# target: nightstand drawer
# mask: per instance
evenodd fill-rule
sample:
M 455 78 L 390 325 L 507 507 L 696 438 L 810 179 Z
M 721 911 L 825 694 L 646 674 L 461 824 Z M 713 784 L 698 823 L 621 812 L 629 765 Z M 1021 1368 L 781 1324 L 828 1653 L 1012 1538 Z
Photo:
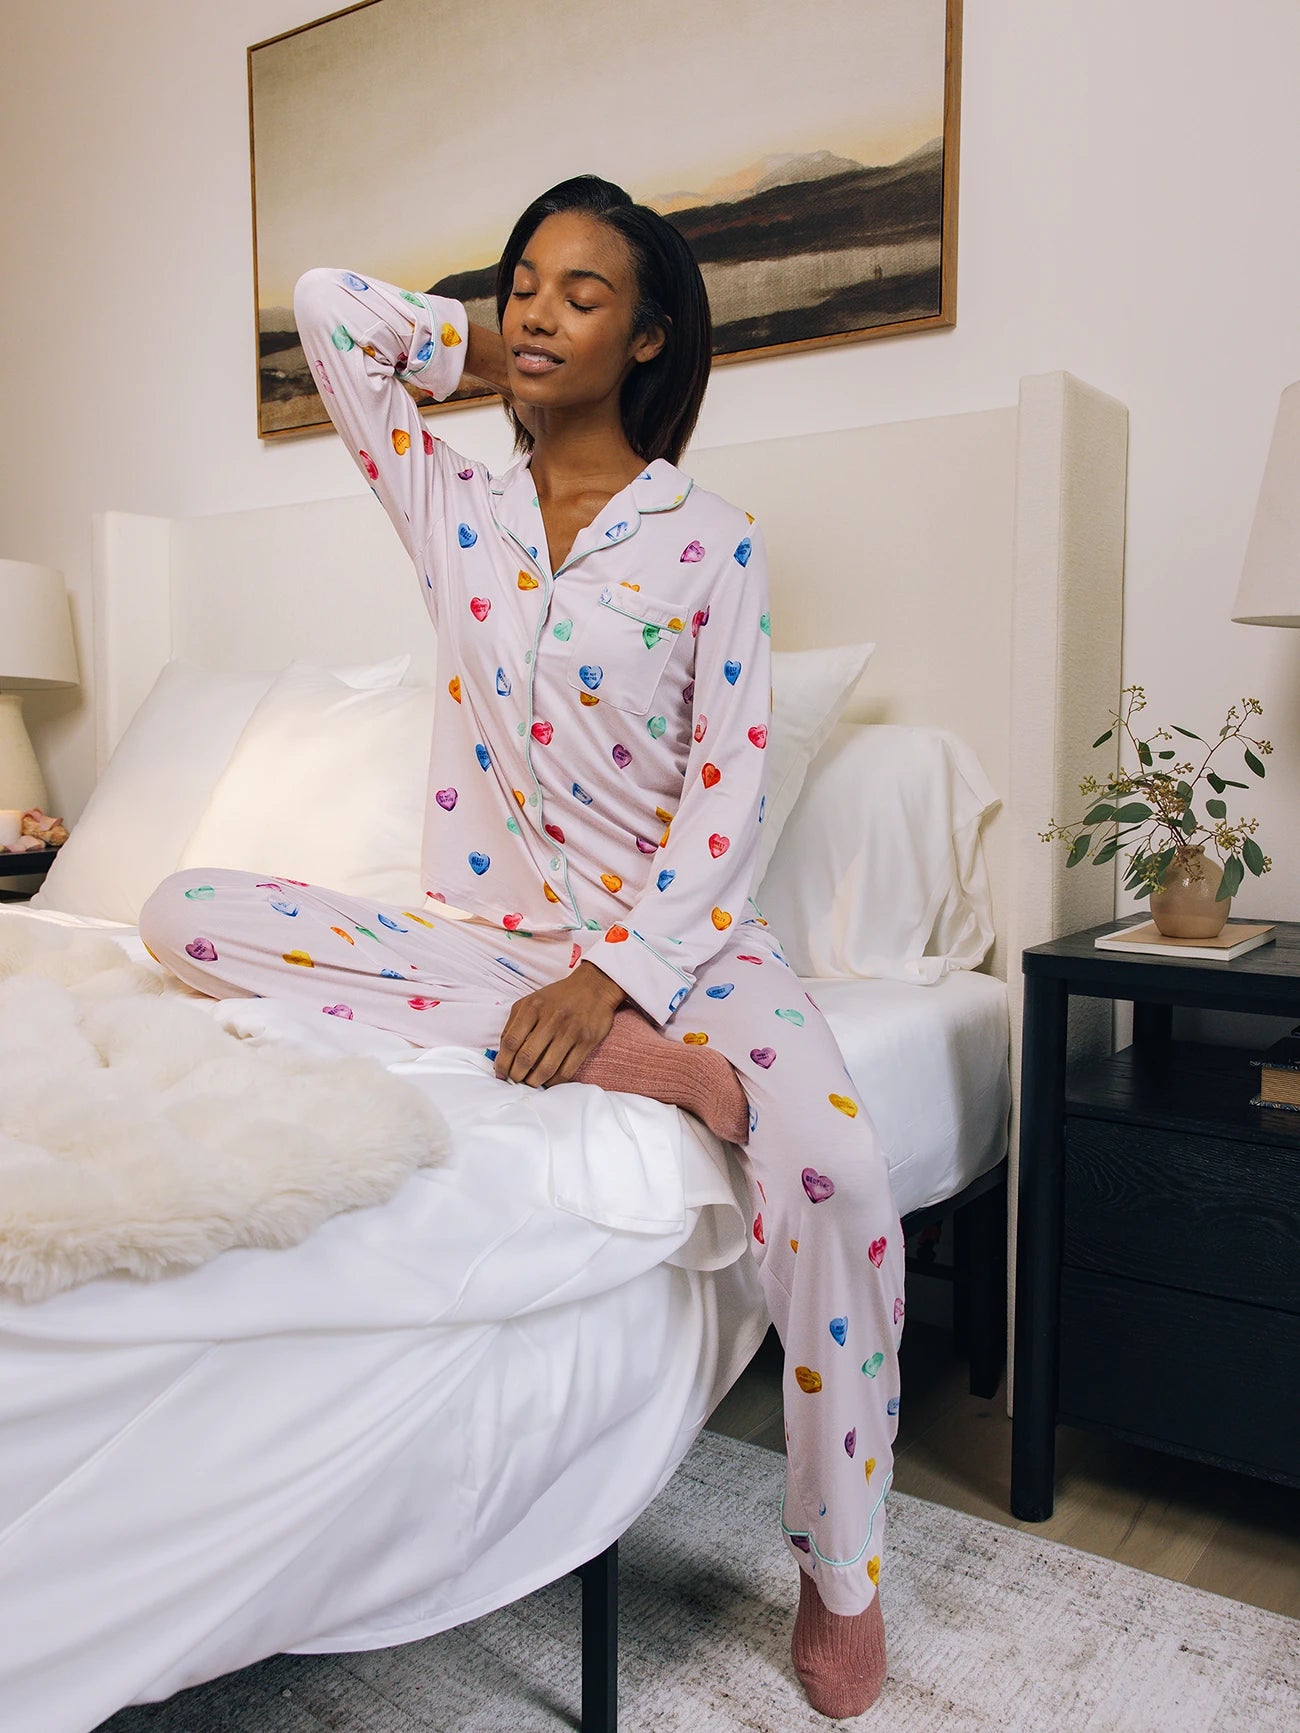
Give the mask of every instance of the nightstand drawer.
M 1138 1441 L 1245 1468 L 1293 1482 L 1300 1480 L 1300 1316 L 1077 1270 L 1062 1271 L 1058 1412 L 1061 1419 L 1102 1426 Z
M 1071 1115 L 1065 1126 L 1064 1262 L 1069 1266 L 1300 1314 L 1300 1150 Z

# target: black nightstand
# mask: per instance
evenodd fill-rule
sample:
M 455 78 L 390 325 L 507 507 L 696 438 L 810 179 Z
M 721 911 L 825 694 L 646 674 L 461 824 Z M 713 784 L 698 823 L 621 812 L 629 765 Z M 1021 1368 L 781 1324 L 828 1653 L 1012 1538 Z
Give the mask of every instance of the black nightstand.
M 1259 1080 L 1248 1060 L 1259 1051 L 1171 1039 L 1173 1005 L 1300 1017 L 1300 924 L 1278 922 L 1276 940 L 1227 964 L 1096 951 L 1092 939 L 1118 925 L 1113 921 L 1025 951 L 1011 1510 L 1021 1520 L 1040 1521 L 1052 1515 L 1056 1421 L 1107 1431 L 1133 1442 L 1291 1484 L 1300 1484 L 1300 1115 L 1248 1106 Z M 1134 1045 L 1066 1077 L 1066 1030 L 1070 995 L 1134 1001 Z
M 25 902 L 39 889 L 58 851 L 55 847 L 18 853 L 0 853 L 0 907 L 7 902 Z

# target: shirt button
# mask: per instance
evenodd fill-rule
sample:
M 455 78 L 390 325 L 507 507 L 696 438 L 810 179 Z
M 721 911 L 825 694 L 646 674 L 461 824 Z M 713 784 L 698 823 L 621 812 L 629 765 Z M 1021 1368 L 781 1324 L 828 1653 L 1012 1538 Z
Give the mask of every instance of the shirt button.
M 551 858 L 551 870 L 559 872 L 562 866 L 562 861 L 560 857 L 556 856 Z
M 516 724 L 517 732 L 520 736 L 524 735 L 526 729 L 526 725 L 522 720 Z
M 531 664 L 532 658 L 532 650 L 525 651 L 524 660 L 526 665 Z
M 535 807 L 538 803 L 538 797 L 536 792 L 528 794 L 527 798 L 528 804 Z

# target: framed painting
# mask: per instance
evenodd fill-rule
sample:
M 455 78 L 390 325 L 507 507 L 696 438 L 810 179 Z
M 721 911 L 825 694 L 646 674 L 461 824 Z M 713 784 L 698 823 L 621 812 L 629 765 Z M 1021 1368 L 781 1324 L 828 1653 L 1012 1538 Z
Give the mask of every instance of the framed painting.
M 497 328 L 493 283 L 496 260 L 518 213 L 544 189 L 578 172 L 599 173 L 673 221 L 692 245 L 709 291 L 718 363 L 955 324 L 961 0 L 823 0 L 792 13 L 785 0 L 732 0 L 723 8 L 688 0 L 610 0 L 594 13 L 588 0 L 548 0 L 544 9 L 521 9 L 515 0 L 367 0 L 248 48 L 259 436 L 272 437 L 329 425 L 300 347 L 292 310 L 293 285 L 304 269 L 323 264 L 364 271 L 406 288 L 455 296 L 476 322 Z M 442 404 L 408 385 L 421 408 L 447 408 L 494 395 L 475 383 Z

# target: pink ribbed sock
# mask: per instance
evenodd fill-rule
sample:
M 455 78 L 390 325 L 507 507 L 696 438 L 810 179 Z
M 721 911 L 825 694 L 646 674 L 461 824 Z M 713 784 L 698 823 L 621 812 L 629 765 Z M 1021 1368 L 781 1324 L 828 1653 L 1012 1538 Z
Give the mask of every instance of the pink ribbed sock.
M 732 1065 L 719 1053 L 666 1036 L 638 1010 L 626 1006 L 617 1011 L 610 1033 L 594 1050 L 577 1073 L 576 1080 L 616 1091 L 638 1093 L 692 1111 L 722 1139 L 742 1144 L 748 1136 L 748 1100 Z
M 835 1615 L 825 1607 L 809 1574 L 800 1570 L 800 1601 L 792 1641 L 792 1659 L 812 1708 L 833 1719 L 853 1718 L 866 1712 L 878 1700 L 886 1678 L 886 1653 L 885 1632 L 879 1592 L 862 1613 L 852 1616 Z

